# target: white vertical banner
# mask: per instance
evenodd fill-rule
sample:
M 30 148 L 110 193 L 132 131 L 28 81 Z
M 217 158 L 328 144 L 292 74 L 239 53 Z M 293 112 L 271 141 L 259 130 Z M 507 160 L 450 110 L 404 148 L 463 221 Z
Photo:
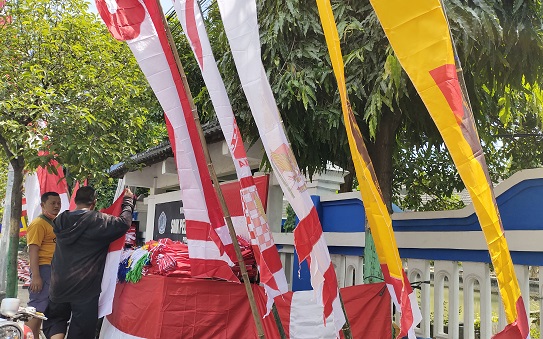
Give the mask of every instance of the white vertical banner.
M 166 31 L 163 22 L 164 16 L 155 0 L 96 0 L 97 9 L 113 37 L 127 43 L 163 109 L 176 164 L 186 220 L 188 244 L 192 275 L 196 277 L 213 277 L 239 282 L 230 267 L 235 259 L 233 244 L 228 232 L 217 196 L 212 184 L 187 93 L 166 35 Z
M 240 79 L 263 144 L 275 174 L 285 195 L 300 220 L 294 232 L 295 246 L 300 262 L 307 259 L 311 277 L 311 282 L 317 303 L 323 305 L 324 319 L 333 314 L 334 332 L 338 335 L 345 320 L 340 302 L 336 276 L 322 232 L 322 228 L 315 208 L 307 189 L 305 179 L 299 168 L 286 136 L 271 88 L 262 63 L 257 19 L 256 4 L 255 0 L 218 0 L 222 19 Z
M 249 232 L 252 246 L 259 269 L 260 275 L 260 280 L 264 287 L 268 298 L 266 315 L 270 312 L 274 297 L 288 292 L 288 286 L 283 268 L 268 223 L 251 171 L 243 142 L 225 87 L 214 58 L 202 15 L 196 0 L 174 0 L 173 4 L 184 32 L 190 44 L 195 57 L 202 72 L 203 78 L 209 93 L 226 141 L 229 147 L 241 189 L 242 204 L 245 216 L 240 218 Z

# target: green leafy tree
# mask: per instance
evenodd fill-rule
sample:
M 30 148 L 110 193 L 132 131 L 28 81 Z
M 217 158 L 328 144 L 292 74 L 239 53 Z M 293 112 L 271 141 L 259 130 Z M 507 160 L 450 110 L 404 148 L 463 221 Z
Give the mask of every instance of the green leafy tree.
M 0 155 L 0 217 L 3 215 L 4 211 L 3 202 L 6 196 L 7 172 L 8 174 L 8 162 L 5 157 L 1 152 Z M 3 230 L 5 230 L 4 226 L 2 226 Z
M 0 144 L 4 154 L 13 167 L 14 171 L 10 233 L 10 247 L 18 244 L 18 231 L 21 209 L 23 174 L 24 169 L 34 170 L 38 165 L 46 165 L 52 157 L 61 162 L 71 177 L 79 179 L 89 178 L 97 182 L 107 177 L 107 168 L 125 157 L 160 141 L 165 129 L 155 123 L 159 110 L 155 99 L 125 43 L 115 41 L 95 15 L 87 12 L 87 2 L 82 0 L 20 0 L 7 2 L 0 14 L 11 17 L 0 26 L 0 78 Z M 16 247 L 10 248 L 9 256 L 7 296 L 16 296 Z M 49 152 L 46 156 L 37 156 L 40 150 Z
M 368 1 L 332 1 L 343 52 L 350 100 L 368 147 L 386 203 L 390 207 L 392 200 L 409 202 L 406 207 L 417 208 L 414 203 L 426 194 L 444 199 L 434 203 L 437 207 L 455 208 L 461 205 L 453 195 L 464 186 L 443 146 L 442 139 L 413 86 L 398 62 Z M 488 0 L 474 2 L 448 0 L 444 3 L 465 75 L 466 82 L 493 179 L 498 180 L 525 166 L 540 164 L 542 145 L 534 145 L 528 157 L 519 151 L 519 144 L 495 135 L 524 131 L 538 134 L 541 123 L 540 89 L 543 46 L 542 41 L 542 4 L 538 1 L 495 2 Z M 311 174 L 325 168 L 328 160 L 354 173 L 343 125 L 337 88 L 315 4 L 312 0 L 258 1 L 258 10 L 264 67 L 267 71 L 286 130 L 299 164 Z M 243 96 L 224 34 L 216 33 L 214 46 L 234 108 L 244 132 L 254 138 L 258 135 Z M 400 200 L 400 194 L 405 189 L 408 198 Z M 347 182 L 346 190 L 352 189 L 352 182 Z M 220 21 L 213 25 L 220 30 Z
M 348 93 L 355 116 L 364 136 L 389 213 L 393 200 L 407 208 L 420 209 L 461 207 L 462 203 L 455 194 L 463 185 L 451 160 L 444 148 L 442 139 L 415 89 L 398 62 L 368 1 L 331 1 L 344 57 Z M 444 4 L 458 50 L 458 58 L 464 66 L 465 79 L 494 181 L 509 174 L 513 168 L 525 165 L 527 160 L 515 153 L 517 148 L 504 139 L 496 140 L 496 130 L 515 131 L 540 127 L 541 115 L 536 109 L 541 93 L 538 86 L 541 82 L 543 9 L 541 1 L 527 0 L 496 2 L 489 0 L 475 1 L 445 0 Z M 348 147 L 340 110 L 339 96 L 314 0 L 257 1 L 263 62 L 288 136 L 300 167 L 307 170 L 309 175 L 325 168 L 329 161 L 351 172 L 343 190 L 352 190 L 354 168 Z M 214 47 L 239 124 L 244 134 L 256 138 L 258 134 L 246 103 L 224 34 L 215 33 Z M 434 197 L 430 202 L 422 204 L 422 195 Z M 541 146 L 537 144 L 532 153 L 541 156 Z M 220 23 L 217 19 L 211 26 L 220 31 Z M 522 110 L 530 101 L 534 111 Z M 502 158 L 504 149 L 509 150 L 507 159 Z M 209 13 L 217 12 L 213 6 Z M 371 246 L 371 238 L 365 242 Z M 399 195 L 405 191 L 406 197 Z
M 454 0 L 444 1 L 453 36 L 463 68 L 465 79 L 490 171 L 490 175 L 494 182 L 501 181 L 520 169 L 542 166 L 541 124 L 543 120 L 541 101 L 542 95 L 540 87 L 543 64 L 540 59 L 543 55 L 541 29 L 543 20 L 541 3 L 537 1 L 510 1 L 502 2 L 486 1 L 470 2 Z M 431 153 L 426 150 L 433 148 L 438 152 L 443 152 L 441 138 L 426 133 L 420 134 L 409 125 L 403 125 L 396 139 L 403 148 L 397 148 L 395 152 L 396 164 L 395 188 L 396 193 L 404 186 L 408 192 L 406 202 L 419 199 L 422 194 L 438 195 L 443 198 L 453 197 L 455 190 L 460 190 L 464 187 L 450 160 L 448 155 Z M 403 207 L 416 208 L 412 203 Z M 417 163 L 417 170 L 413 170 L 413 163 Z M 407 155 L 405 150 L 414 151 Z M 458 207 L 453 204 L 449 208 Z
M 425 194 L 442 200 L 432 202 L 436 207 L 455 208 L 462 206 L 454 195 L 464 188 L 438 132 L 417 93 L 395 56 L 369 1 L 332 1 L 343 53 L 350 101 L 365 138 L 387 206 L 394 201 L 403 207 L 411 209 L 428 209 L 417 204 Z M 543 152 L 540 140 L 543 95 L 540 88 L 543 51 L 542 34 L 543 19 L 541 2 L 532 0 L 499 2 L 488 0 L 473 2 L 458 0 L 443 0 L 462 67 L 493 181 L 499 181 L 519 169 L 541 165 Z M 263 60 L 292 147 L 300 165 L 310 175 L 325 168 L 329 161 L 351 172 L 343 190 L 350 191 L 353 186 L 353 167 L 344 130 L 338 92 L 314 0 L 257 1 Z M 240 127 L 246 139 L 256 140 L 258 133 L 244 96 L 220 18 L 216 2 L 204 2 L 207 30 Z M 177 45 L 202 117 L 207 120 L 214 114 L 197 66 L 177 21 L 173 16 L 170 21 Z

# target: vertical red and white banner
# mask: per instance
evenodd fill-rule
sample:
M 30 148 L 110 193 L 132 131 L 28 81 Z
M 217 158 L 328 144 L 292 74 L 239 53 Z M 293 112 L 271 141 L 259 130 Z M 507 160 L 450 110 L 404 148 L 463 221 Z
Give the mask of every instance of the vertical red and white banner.
M 63 170 L 59 163 L 55 160 L 51 160 L 49 165 L 56 169 L 57 173 L 50 173 L 48 169 L 40 166 L 35 173 L 30 173 L 25 176 L 25 182 L 24 186 L 25 190 L 26 205 L 28 220 L 32 221 L 41 214 L 41 195 L 47 192 L 55 192 L 59 193 L 61 200 L 61 208 L 60 213 L 69 208 L 68 187 L 63 172 Z
M 301 221 L 294 232 L 295 246 L 300 262 L 307 259 L 311 274 L 311 283 L 318 303 L 324 305 L 324 319 L 330 319 L 337 335 L 345 321 L 340 302 L 336 276 L 324 238 L 321 225 L 314 205 L 307 190 L 305 179 L 300 170 L 288 142 L 268 79 L 262 64 L 256 6 L 256 2 L 249 0 L 218 0 L 218 5 L 240 79 L 251 110 L 257 125 L 260 136 L 274 172 L 287 199 Z
M 288 292 L 288 286 L 284 270 L 268 224 L 267 218 L 252 175 L 242 138 L 222 79 L 212 52 L 211 45 L 205 27 L 203 17 L 196 0 L 173 0 L 173 4 L 184 32 L 190 44 L 201 71 L 214 108 L 226 141 L 229 147 L 240 185 L 240 193 L 245 217 L 241 221 L 248 227 L 253 249 L 260 273 L 260 281 L 265 289 L 268 299 L 266 315 L 270 312 L 274 297 Z
M 125 236 L 122 236 L 109 245 L 106 261 L 104 268 L 104 272 L 101 284 L 101 292 L 99 298 L 99 302 L 98 317 L 100 318 L 105 316 L 111 314 L 117 280 L 117 274 L 125 241 Z M 112 205 L 107 208 L 100 210 L 103 213 L 109 214 L 118 217 L 122 211 L 122 205 L 125 194 L 121 194 L 113 203 Z M 75 188 L 73 194 L 75 197 Z
M 232 241 L 229 235 L 218 199 L 212 184 L 198 132 L 192 113 L 191 105 L 167 37 L 163 21 L 164 16 L 155 0 L 96 0 L 97 9 L 112 35 L 118 40 L 126 41 L 165 112 L 169 135 L 176 163 L 184 207 L 192 275 L 196 277 L 214 277 L 239 282 L 231 270 L 235 256 Z

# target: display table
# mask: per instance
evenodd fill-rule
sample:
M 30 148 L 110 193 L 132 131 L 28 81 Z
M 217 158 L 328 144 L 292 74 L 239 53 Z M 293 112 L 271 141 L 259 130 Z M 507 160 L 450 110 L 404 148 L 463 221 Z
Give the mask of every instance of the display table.
M 171 339 L 177 338 L 250 339 L 257 338 L 255 327 L 244 286 L 243 284 L 209 280 L 156 276 L 145 276 L 137 284 L 127 283 L 117 285 L 112 313 L 104 319 L 101 338 L 108 339 L 166 338 Z M 367 284 L 340 289 L 355 338 L 390 339 L 391 333 L 390 298 L 384 284 Z M 326 338 L 335 337 L 322 323 L 322 308 L 315 307 L 313 302 L 306 300 L 314 295 L 312 291 L 290 293 L 276 299 L 276 305 L 287 335 L 292 338 Z M 264 319 L 265 338 L 280 338 L 272 314 Z M 252 285 L 256 300 L 262 314 L 264 314 L 266 297 L 263 288 L 256 285 Z

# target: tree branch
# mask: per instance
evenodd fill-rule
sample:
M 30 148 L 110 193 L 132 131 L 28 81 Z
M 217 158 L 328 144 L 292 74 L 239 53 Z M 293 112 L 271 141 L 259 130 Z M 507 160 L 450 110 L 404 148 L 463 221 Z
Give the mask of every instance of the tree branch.
M 4 149 L 6 155 L 8 159 L 11 163 L 11 159 L 15 157 L 14 156 L 12 152 L 11 152 L 7 143 L 7 141 L 1 133 L 0 134 L 0 143 Z

